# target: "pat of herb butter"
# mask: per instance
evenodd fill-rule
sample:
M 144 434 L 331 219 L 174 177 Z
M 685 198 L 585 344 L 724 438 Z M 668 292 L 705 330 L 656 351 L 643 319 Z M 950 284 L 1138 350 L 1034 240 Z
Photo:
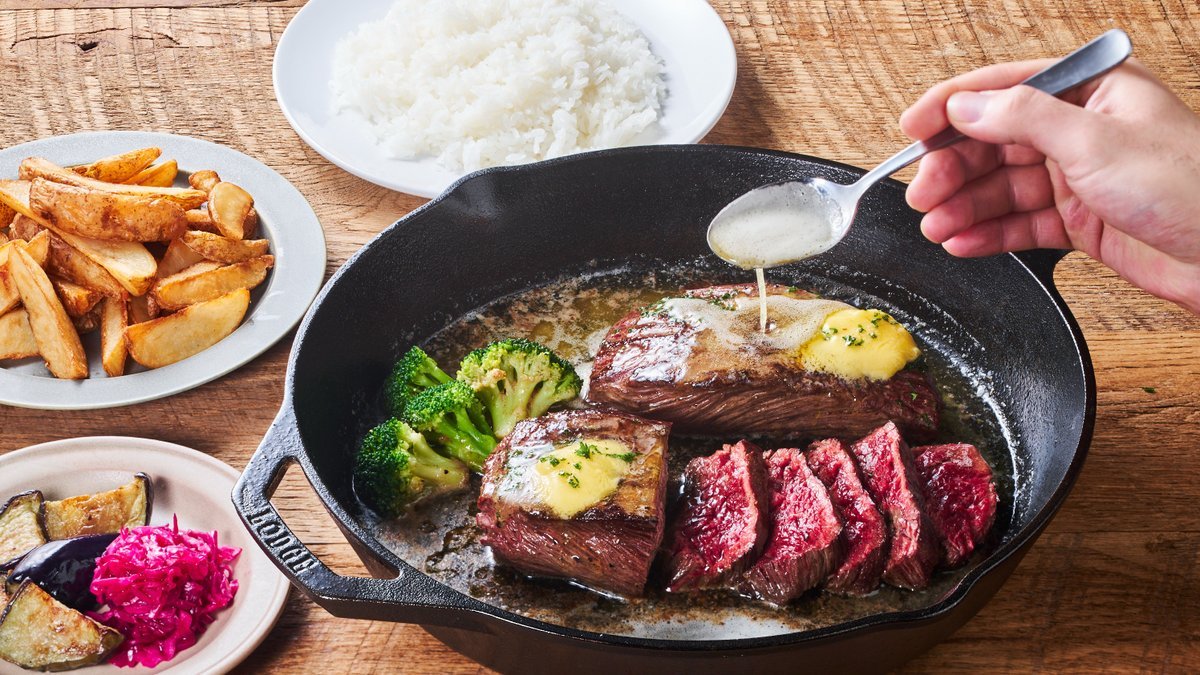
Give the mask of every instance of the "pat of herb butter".
M 581 439 L 566 444 L 539 449 L 525 448 L 521 453 L 521 461 L 515 462 L 510 457 L 510 469 L 499 489 L 508 493 L 508 497 L 541 505 L 558 517 L 568 519 L 600 503 L 613 494 L 629 471 L 636 456 L 624 443 L 610 439 Z
M 910 333 L 898 322 L 888 314 L 878 310 L 846 309 L 834 312 L 827 316 L 819 332 L 802 348 L 800 356 L 803 366 L 809 370 L 829 373 L 848 379 L 866 378 L 874 380 L 888 380 L 921 354 Z

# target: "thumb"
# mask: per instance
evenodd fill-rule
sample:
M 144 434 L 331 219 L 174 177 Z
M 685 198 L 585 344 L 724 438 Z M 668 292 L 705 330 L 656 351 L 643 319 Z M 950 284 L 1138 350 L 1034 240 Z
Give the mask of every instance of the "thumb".
M 1028 86 L 1020 85 L 1008 89 L 982 92 L 958 91 L 947 100 L 946 109 L 951 124 L 966 136 L 992 144 L 1015 144 L 1033 148 L 1061 165 L 1077 164 L 1081 160 L 1097 158 L 1091 153 L 1103 146 L 1105 116 L 1085 109 Z

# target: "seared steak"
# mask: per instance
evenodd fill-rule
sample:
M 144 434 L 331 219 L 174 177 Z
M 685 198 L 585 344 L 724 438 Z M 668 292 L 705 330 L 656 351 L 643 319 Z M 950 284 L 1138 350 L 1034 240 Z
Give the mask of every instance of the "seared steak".
M 684 470 L 684 485 L 679 512 L 675 515 L 667 539 L 665 569 L 668 591 L 675 592 L 730 586 L 759 554 L 766 540 L 769 502 L 769 489 L 761 450 L 746 440 L 733 445 L 727 445 L 712 455 L 691 460 Z
M 822 482 L 811 472 L 801 451 L 797 449 L 779 449 L 765 455 L 770 493 L 770 535 L 761 556 L 745 573 L 739 589 L 776 604 L 785 604 L 818 585 L 836 568 L 841 556 L 840 534 L 843 528 Z
M 628 597 L 641 595 L 664 532 L 667 472 L 666 459 L 669 424 L 604 410 L 580 410 L 553 413 L 518 423 L 485 463 L 477 523 L 497 559 L 527 574 L 571 579 L 596 589 Z M 598 494 L 596 502 L 578 501 L 581 495 Z
M 927 508 L 939 535 L 942 549 L 942 563 L 948 567 L 954 567 L 964 563 L 987 534 L 994 522 L 997 504 L 997 496 L 990 467 L 973 445 L 957 443 L 914 448 L 915 466 L 921 479 L 927 500 Z
M 850 446 L 850 451 L 858 463 L 864 484 L 886 518 L 891 536 L 891 544 L 883 575 L 884 581 L 897 587 L 915 590 L 927 587 L 932 571 L 939 559 L 937 536 L 934 526 L 925 510 L 925 500 L 919 477 L 915 470 L 910 449 L 901 437 L 896 425 L 889 422 Z
M 850 595 L 865 595 L 874 591 L 880 583 L 888 553 L 888 536 L 885 521 L 877 506 L 861 483 L 855 463 L 839 440 L 830 439 L 814 442 L 805 455 L 809 466 L 827 489 L 834 506 L 843 523 L 841 535 L 844 556 L 840 564 L 827 581 L 826 589 L 832 592 Z
M 732 343 L 695 316 L 674 314 L 663 306 L 651 307 L 627 315 L 612 327 L 596 353 L 587 396 L 589 400 L 674 423 L 676 431 L 710 434 L 759 434 L 779 438 L 804 438 L 838 436 L 859 436 L 892 419 L 912 438 L 930 439 L 937 427 L 941 402 L 928 375 L 912 370 L 902 370 L 887 381 L 843 379 L 833 374 L 803 370 L 795 353 L 803 345 L 787 343 L 788 335 L 805 340 L 821 327 L 808 316 L 798 323 L 804 328 L 759 338 L 756 325 L 743 330 L 748 337 Z M 710 303 L 719 307 L 736 297 L 757 295 L 754 285 L 730 285 L 687 291 L 686 299 L 707 301 L 688 305 L 701 312 Z M 772 284 L 768 294 L 774 298 L 810 299 L 816 297 L 796 289 Z M 849 307 L 833 301 L 821 301 L 828 313 Z

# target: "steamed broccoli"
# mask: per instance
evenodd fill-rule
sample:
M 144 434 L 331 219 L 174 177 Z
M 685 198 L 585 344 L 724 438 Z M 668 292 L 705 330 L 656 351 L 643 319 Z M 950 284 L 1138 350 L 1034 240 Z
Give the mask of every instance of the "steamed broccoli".
M 386 383 L 386 395 L 392 414 L 398 417 L 402 416 L 406 404 L 420 392 L 436 385 L 449 382 L 453 379 L 440 368 L 436 362 L 417 346 L 413 346 L 402 358 L 397 361 Z
M 474 470 L 480 471 L 484 462 L 497 444 L 479 402 L 470 387 L 458 381 L 452 381 L 426 389 L 411 399 L 405 407 L 404 420 L 427 437 L 432 445 L 440 449 L 443 453 L 461 460 Z
M 367 432 L 358 451 L 354 468 L 355 486 L 361 496 L 384 517 L 398 517 L 408 505 L 426 497 L 464 487 L 469 475 L 467 468 L 459 461 L 441 456 L 433 450 L 422 435 L 397 418 L 392 418 Z
M 519 421 L 540 416 L 556 403 L 568 401 L 576 397 L 582 388 L 582 381 L 572 365 L 547 348 L 533 341 L 518 338 L 499 341 L 473 351 L 463 359 L 456 379 L 471 386 L 489 413 L 492 425 L 498 438 L 506 436 Z

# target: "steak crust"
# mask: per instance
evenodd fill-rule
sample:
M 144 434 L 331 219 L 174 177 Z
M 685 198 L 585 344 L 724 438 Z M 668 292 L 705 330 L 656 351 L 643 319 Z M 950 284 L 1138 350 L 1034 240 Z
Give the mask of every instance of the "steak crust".
M 932 439 L 940 416 L 941 401 L 928 374 L 904 369 L 887 381 L 845 380 L 837 376 L 803 369 L 792 355 L 766 351 L 750 355 L 730 352 L 728 346 L 700 340 L 701 328 L 662 312 L 632 311 L 613 326 L 598 349 L 591 373 L 587 396 L 590 401 L 673 423 L 675 430 L 687 433 L 763 435 L 778 438 L 859 437 L 892 419 L 910 439 Z M 729 285 L 690 290 L 684 296 L 718 302 L 733 296 L 754 296 L 758 290 L 752 285 Z M 780 285 L 770 285 L 768 295 L 813 299 L 813 294 Z

